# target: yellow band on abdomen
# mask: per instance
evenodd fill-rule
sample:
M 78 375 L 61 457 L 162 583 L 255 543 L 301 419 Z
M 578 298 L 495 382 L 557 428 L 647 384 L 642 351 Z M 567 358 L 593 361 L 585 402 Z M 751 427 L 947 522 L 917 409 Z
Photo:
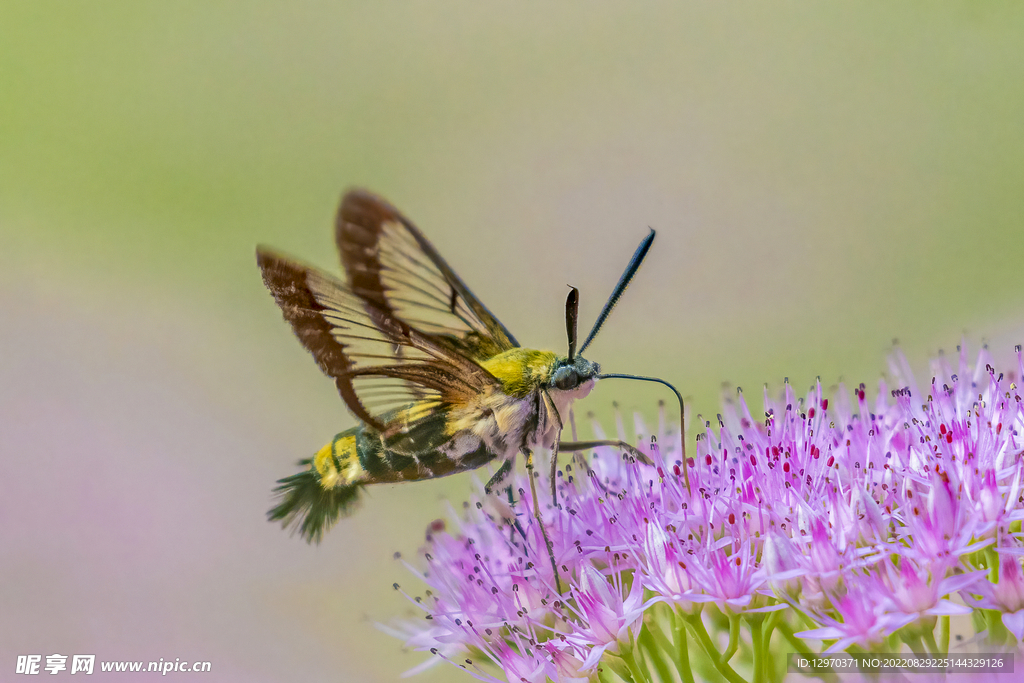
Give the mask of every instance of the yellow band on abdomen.
M 358 459 L 356 434 L 351 430 L 338 434 L 335 438 L 316 453 L 313 460 L 313 465 L 319 476 L 321 485 L 328 490 L 340 485 L 350 485 L 361 479 L 363 474 L 363 469 Z

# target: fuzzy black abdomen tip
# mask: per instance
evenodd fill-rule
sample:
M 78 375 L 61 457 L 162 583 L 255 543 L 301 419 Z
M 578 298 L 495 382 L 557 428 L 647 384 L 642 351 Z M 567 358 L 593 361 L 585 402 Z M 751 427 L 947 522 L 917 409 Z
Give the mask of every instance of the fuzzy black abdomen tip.
M 339 485 L 329 489 L 322 486 L 319 475 L 311 465 L 311 460 L 307 459 L 298 463 L 307 467 L 303 471 L 280 480 L 274 491 L 280 498 L 280 503 L 268 512 L 268 521 L 282 521 L 282 526 L 293 533 L 298 532 L 308 543 L 319 543 L 324 533 L 334 525 L 340 517 L 349 515 L 355 508 L 362 484 Z

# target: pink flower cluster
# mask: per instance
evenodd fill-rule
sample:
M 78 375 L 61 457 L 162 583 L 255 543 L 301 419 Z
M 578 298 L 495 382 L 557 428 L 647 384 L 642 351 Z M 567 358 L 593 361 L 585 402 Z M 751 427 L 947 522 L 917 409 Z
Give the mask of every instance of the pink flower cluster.
M 587 681 L 608 670 L 628 681 L 665 677 L 662 667 L 676 666 L 681 680 L 691 680 L 682 669 L 711 666 L 728 679 L 742 671 L 771 680 L 786 668 L 772 657 L 794 651 L 944 652 L 950 650 L 950 616 L 972 614 L 979 640 L 992 648 L 1016 649 L 1024 634 L 1024 544 L 1021 540 L 1024 407 L 1015 379 L 1024 375 L 1019 347 L 1015 372 L 998 373 L 984 349 L 972 365 L 962 349 L 955 372 L 943 358 L 933 363 L 931 383 L 919 390 L 901 353 L 892 357 L 890 385 L 881 380 L 874 397 L 862 386 L 827 397 L 818 383 L 801 399 L 787 383 L 780 400 L 765 394 L 763 415 L 754 418 L 741 392 L 698 434 L 684 463 L 677 434 L 667 433 L 663 417 L 653 434 L 637 419 L 638 446 L 654 463 L 645 465 L 611 448 L 596 448 L 588 461 L 567 458 L 557 480 L 558 507 L 551 505 L 549 482 L 538 477 L 543 520 L 559 570 L 557 582 L 532 508 L 528 478 L 518 476 L 514 506 L 498 496 L 482 496 L 429 532 L 419 568 L 408 565 L 429 586 L 424 597 L 410 598 L 426 618 L 395 627 L 410 647 L 435 654 L 424 665 L 447 660 L 485 681 Z

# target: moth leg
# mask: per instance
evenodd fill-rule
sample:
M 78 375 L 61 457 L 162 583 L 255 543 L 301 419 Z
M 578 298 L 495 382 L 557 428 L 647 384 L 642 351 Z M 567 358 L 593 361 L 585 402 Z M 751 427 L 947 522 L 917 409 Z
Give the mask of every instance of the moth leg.
M 550 481 L 552 504 L 557 510 L 558 508 L 556 485 L 557 465 L 559 449 L 559 443 L 564 426 L 563 422 L 557 408 L 546 389 L 542 389 L 545 405 L 546 415 L 554 415 L 557 422 L 558 433 L 555 439 L 551 454 L 550 469 Z
M 485 495 L 491 495 L 495 490 L 508 476 L 512 470 L 513 466 L 513 459 L 508 459 L 503 462 L 495 472 L 485 486 Z M 509 504 L 509 508 L 512 512 L 512 518 L 507 520 L 510 526 L 510 543 L 514 542 L 515 531 L 518 531 L 525 541 L 526 537 L 525 533 L 517 519 L 515 520 L 513 488 L 510 483 L 505 489 Z
M 552 503 L 556 510 L 560 507 L 557 500 L 556 484 L 557 466 L 559 447 L 559 442 L 557 437 L 551 453 L 550 468 L 550 479 Z M 559 432 L 559 438 L 561 433 Z
M 501 482 L 507 478 L 513 467 L 513 460 L 509 459 L 502 463 L 485 486 L 485 495 L 491 495 Z M 514 516 L 514 503 L 513 488 L 510 483 L 505 489 L 509 504 L 510 509 L 513 510 L 513 517 L 508 520 L 510 527 L 510 543 L 514 542 L 515 532 L 518 531 L 525 541 L 526 535 L 519 522 Z
M 631 445 L 621 440 L 596 440 L 592 441 L 572 442 L 561 442 L 556 445 L 560 450 L 567 451 L 576 451 L 587 450 L 599 446 L 611 446 L 625 451 L 637 460 L 646 465 L 654 465 L 653 461 L 647 456 Z
M 591 467 L 585 457 L 581 455 L 583 448 L 579 451 L 576 451 L 573 456 L 573 460 L 602 491 L 607 494 L 609 491 L 606 485 L 599 479 L 597 474 Z
M 490 495 L 499 484 L 508 476 L 512 469 L 513 465 L 511 459 L 507 459 L 498 468 L 485 486 L 485 494 Z M 510 486 L 508 490 L 512 490 Z
M 508 521 L 510 525 L 510 534 L 509 543 L 513 545 L 515 538 L 515 533 L 517 530 L 524 541 L 524 550 L 526 550 L 525 542 L 528 540 L 524 530 L 519 521 L 515 517 L 513 511 L 513 518 Z M 515 501 L 513 491 L 513 487 L 510 483 L 505 489 L 506 494 L 510 509 L 514 510 Z
M 556 561 L 553 552 L 553 544 L 550 540 L 542 519 L 541 510 L 539 504 L 534 475 L 535 468 L 532 451 L 524 447 L 521 451 L 525 454 L 527 472 L 530 484 L 534 513 L 534 517 L 541 530 L 554 574 L 556 589 L 560 595 L 562 591 L 559 574 Z

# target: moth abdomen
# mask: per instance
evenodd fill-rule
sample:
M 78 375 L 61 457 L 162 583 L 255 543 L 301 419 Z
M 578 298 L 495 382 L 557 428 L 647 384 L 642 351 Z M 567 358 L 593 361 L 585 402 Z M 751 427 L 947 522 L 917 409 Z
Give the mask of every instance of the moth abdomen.
M 364 427 L 357 427 L 339 434 L 311 458 L 300 460 L 298 464 L 305 468 L 300 472 L 279 480 L 274 492 L 280 497 L 280 503 L 268 512 L 269 521 L 281 521 L 283 526 L 297 532 L 309 543 L 319 543 L 324 533 L 334 525 L 339 518 L 352 513 L 358 502 L 360 491 L 367 481 L 358 454 L 358 438 Z

